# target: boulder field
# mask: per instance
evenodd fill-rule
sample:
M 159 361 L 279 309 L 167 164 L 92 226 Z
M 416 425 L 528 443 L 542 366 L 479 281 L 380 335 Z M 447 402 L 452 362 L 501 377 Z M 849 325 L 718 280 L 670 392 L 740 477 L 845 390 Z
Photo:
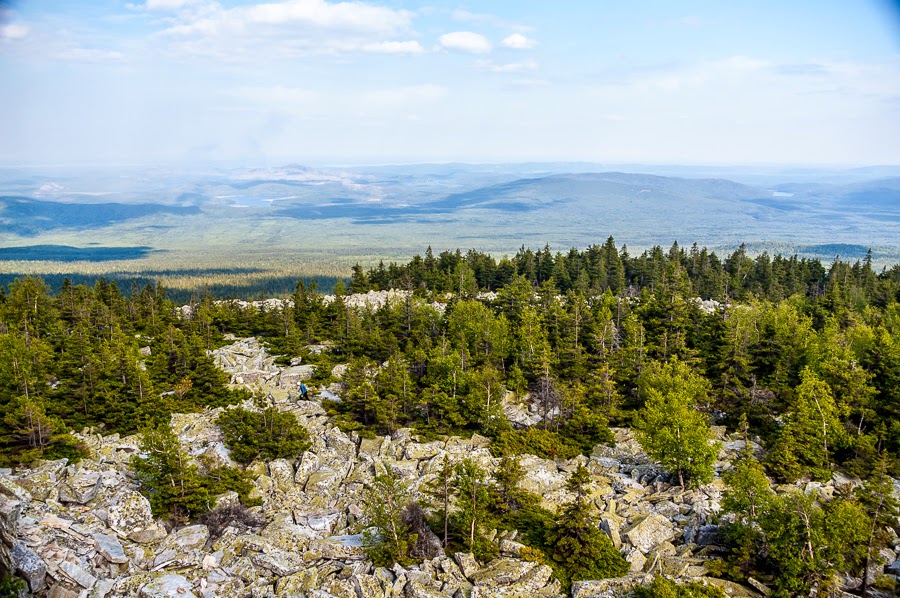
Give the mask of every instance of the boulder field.
M 148 500 L 140 493 L 129 464 L 141 444 L 139 436 L 102 435 L 88 430 L 76 435 L 90 451 L 78 464 L 46 460 L 29 469 L 0 470 L 0 567 L 14 570 L 28 583 L 28 594 L 55 598 L 296 596 L 309 598 L 552 597 L 563 595 L 548 566 L 521 558 L 523 547 L 514 531 L 488 534 L 498 546 L 499 557 L 481 564 L 469 553 L 441 556 L 410 567 L 375 567 L 365 557 L 361 497 L 363 488 L 379 473 L 390 472 L 409 480 L 418 494 L 437 473 L 446 454 L 454 462 L 468 457 L 490 472 L 498 464 L 483 436 L 422 441 L 408 428 L 386 437 L 364 438 L 337 429 L 318 400 L 296 401 L 298 381 L 309 377 L 310 366 L 279 367 L 255 339 L 235 339 L 235 343 L 215 352 L 217 363 L 232 375 L 232 382 L 263 390 L 280 410 L 293 412 L 310 433 L 312 446 L 300 459 L 251 463 L 247 468 L 262 506 L 250 508 L 256 520 L 247 525 L 232 524 L 216 534 L 199 523 L 175 529 L 153 518 Z M 540 495 L 545 507 L 555 509 L 570 499 L 564 487 L 567 477 L 581 462 L 591 473 L 590 497 L 597 509 L 596 522 L 632 566 L 625 578 L 575 582 L 570 595 L 580 598 L 621 596 L 660 573 L 677 580 L 704 582 L 721 586 L 729 596 L 757 596 L 756 589 L 709 577 L 705 562 L 719 551 L 720 536 L 716 521 L 724 486 L 718 475 L 712 484 L 688 491 L 669 483 L 670 477 L 646 457 L 628 429 L 615 429 L 615 446 L 597 446 L 590 457 L 554 461 L 523 454 L 520 459 L 525 476 L 521 486 Z M 220 409 L 172 416 L 170 424 L 189 455 L 210 457 L 214 463 L 233 464 L 215 422 Z M 716 472 L 725 471 L 744 443 L 719 430 L 723 442 Z M 807 485 L 805 491 L 831 495 L 837 482 Z M 217 505 L 236 501 L 236 495 L 226 494 L 217 498 Z M 510 406 L 507 410 L 527 418 L 527 408 Z M 890 563 L 896 560 L 894 552 L 882 556 Z

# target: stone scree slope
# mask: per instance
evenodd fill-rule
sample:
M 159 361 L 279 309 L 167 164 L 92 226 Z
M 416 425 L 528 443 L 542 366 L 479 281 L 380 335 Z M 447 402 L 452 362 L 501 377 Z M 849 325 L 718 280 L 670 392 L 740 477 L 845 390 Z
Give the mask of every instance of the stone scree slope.
M 311 434 L 312 446 L 300 459 L 253 463 L 247 468 L 263 506 L 251 508 L 266 524 L 260 528 L 229 527 L 216 539 L 203 524 L 171 529 L 153 517 L 128 465 L 138 451 L 139 437 L 104 436 L 88 431 L 75 435 L 89 448 L 90 456 L 80 462 L 46 461 L 31 469 L 0 470 L 0 566 L 15 570 L 28 584 L 28 593 L 55 598 L 164 597 L 298 596 L 312 598 L 438 597 L 561 597 L 550 567 L 518 558 L 523 548 L 515 532 L 492 533 L 501 555 L 488 563 L 477 563 L 470 553 L 438 557 L 410 567 L 377 568 L 366 560 L 362 540 L 361 491 L 377 474 L 389 471 L 410 480 L 417 493 L 436 475 L 446 454 L 453 462 L 469 457 L 489 471 L 497 464 L 483 436 L 420 442 L 409 429 L 398 430 L 392 437 L 362 438 L 338 430 L 317 400 L 296 401 L 298 381 L 309 377 L 309 366 L 279 367 L 255 339 L 241 339 L 215 353 L 216 362 L 233 376 L 231 382 L 263 389 L 279 409 L 294 413 Z M 582 462 L 592 474 L 590 495 L 598 510 L 597 523 L 631 564 L 631 573 L 622 579 L 576 582 L 571 595 L 580 598 L 620 596 L 659 573 L 681 580 L 702 580 L 724 587 L 731 596 L 755 596 L 754 590 L 706 576 L 705 562 L 719 538 L 714 522 L 723 488 L 721 481 L 688 492 L 668 483 L 669 477 L 647 458 L 628 430 L 616 429 L 616 445 L 596 447 L 593 455 L 560 462 L 523 455 L 524 487 L 540 495 L 546 508 L 556 508 L 570 499 L 565 489 L 566 476 Z M 214 421 L 221 409 L 171 416 L 171 426 L 190 455 L 210 457 L 214 463 L 233 464 Z M 716 468 L 723 471 L 743 445 L 740 440 L 726 439 Z M 834 484 L 814 485 L 808 491 L 833 493 Z M 234 494 L 219 497 L 217 505 L 237 500 Z

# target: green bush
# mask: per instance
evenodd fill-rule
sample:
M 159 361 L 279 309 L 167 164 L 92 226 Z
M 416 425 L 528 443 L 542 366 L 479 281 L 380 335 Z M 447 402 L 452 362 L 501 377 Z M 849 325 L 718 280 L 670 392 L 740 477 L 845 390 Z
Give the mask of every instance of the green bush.
M 2 575 L 0 578 L 0 598 L 18 598 L 21 590 L 25 588 L 25 583 L 20 579 L 11 575 Z
M 246 472 L 240 468 L 223 466 L 209 469 L 204 476 L 204 482 L 210 496 L 216 496 L 232 490 L 237 493 L 241 504 L 247 506 L 257 506 L 262 504 L 261 498 L 249 498 L 254 487 Z
M 553 431 L 536 428 L 530 428 L 523 430 L 504 430 L 495 437 L 491 445 L 492 452 L 497 456 L 527 454 L 549 459 L 570 459 L 582 453 L 581 447 L 571 440 Z
M 258 458 L 266 460 L 281 458 L 297 458 L 312 445 L 307 430 L 301 426 L 293 414 L 279 411 L 272 406 L 260 411 L 251 411 L 241 408 L 225 410 L 216 421 L 223 433 L 225 445 L 231 450 L 233 458 L 240 463 L 247 464 Z
M 633 594 L 634 598 L 726 598 L 725 592 L 718 587 L 706 585 L 696 582 L 680 585 L 661 576 L 655 576 L 650 586 L 639 586 L 635 588 Z

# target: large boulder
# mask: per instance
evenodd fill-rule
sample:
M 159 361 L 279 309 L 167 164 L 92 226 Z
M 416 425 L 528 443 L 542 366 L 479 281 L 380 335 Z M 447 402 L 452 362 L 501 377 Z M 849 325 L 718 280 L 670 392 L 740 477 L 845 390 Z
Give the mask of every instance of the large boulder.
M 636 586 L 652 584 L 653 575 L 647 575 L 635 575 L 599 580 L 577 581 L 572 584 L 571 598 L 617 598 L 630 595 Z
M 334 536 L 319 540 L 312 540 L 309 545 L 308 551 L 313 554 L 318 555 L 320 558 L 345 561 L 350 560 L 360 560 L 365 559 L 366 554 L 366 550 L 361 533 L 352 535 Z
M 624 536 L 630 544 L 645 554 L 663 542 L 670 540 L 675 536 L 675 526 L 667 519 L 655 513 L 652 513 L 628 529 L 624 534 Z
M 94 471 L 85 471 L 87 470 L 76 471 L 72 468 L 69 468 L 69 474 L 65 482 L 59 485 L 59 501 L 65 503 L 74 503 L 83 505 L 94 499 L 97 495 L 100 488 L 101 480 L 101 473 Z
M 283 597 L 293 597 L 305 595 L 309 591 L 319 587 L 320 584 L 317 569 L 311 568 L 302 570 L 290 575 L 282 577 L 277 581 L 275 588 L 276 596 Z
M 206 544 L 210 536 L 209 529 L 204 525 L 191 525 L 177 530 L 170 534 L 162 545 L 164 549 L 170 548 L 179 551 L 188 551 L 201 548 Z
M 43 589 L 46 584 L 47 565 L 43 560 L 22 542 L 15 541 L 10 552 L 11 561 L 14 569 L 27 583 L 31 592 L 35 593 Z

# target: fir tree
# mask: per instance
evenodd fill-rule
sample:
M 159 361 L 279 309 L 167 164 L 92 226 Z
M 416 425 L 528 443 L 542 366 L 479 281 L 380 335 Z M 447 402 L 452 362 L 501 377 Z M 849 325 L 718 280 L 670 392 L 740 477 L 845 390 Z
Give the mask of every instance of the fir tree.
M 141 485 L 141 492 L 148 497 L 154 516 L 168 516 L 183 522 L 209 508 L 210 496 L 202 480 L 198 466 L 190 461 L 185 451 L 181 449 L 178 439 L 166 423 L 158 427 L 144 430 L 140 447 L 142 452 L 132 458 L 132 466 Z
M 575 496 L 557 515 L 557 522 L 548 533 L 547 545 L 548 552 L 558 576 L 565 586 L 569 587 L 573 581 L 588 579 L 600 579 L 622 575 L 629 570 L 628 564 L 614 546 L 609 538 L 601 532 L 592 517 L 592 508 L 587 494 L 590 475 L 584 465 L 580 465 L 567 480 L 567 490 Z

